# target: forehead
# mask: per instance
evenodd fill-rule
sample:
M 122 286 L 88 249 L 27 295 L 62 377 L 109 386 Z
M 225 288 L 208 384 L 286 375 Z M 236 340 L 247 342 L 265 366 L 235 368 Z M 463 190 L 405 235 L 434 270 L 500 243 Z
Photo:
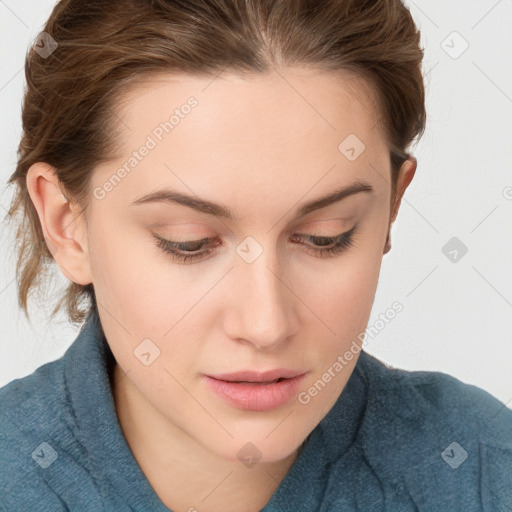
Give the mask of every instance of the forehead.
M 197 100 L 198 105 L 188 123 L 200 135 L 208 132 L 208 140 L 227 142 L 227 136 L 236 141 L 247 135 L 259 135 L 265 143 L 273 139 L 273 133 L 279 129 L 280 136 L 275 143 L 286 143 L 288 137 L 311 137 L 325 135 L 328 131 L 337 132 L 335 137 L 343 136 L 345 130 L 351 130 L 361 138 L 380 138 L 381 127 L 377 124 L 380 116 L 376 106 L 375 96 L 371 88 L 363 79 L 347 72 L 342 74 L 305 68 L 287 68 L 269 73 L 242 76 L 232 73 L 222 74 L 218 76 L 198 76 L 183 74 L 158 73 L 150 76 L 120 96 L 116 109 L 117 115 L 134 137 L 148 132 L 154 127 L 154 121 L 165 121 L 192 96 Z M 183 130 L 174 130 L 173 140 L 179 140 L 179 132 Z M 134 142 L 133 137 L 128 137 L 127 141 Z M 245 129 L 240 132 L 241 125 Z
M 231 74 L 203 76 L 161 74 L 153 76 L 125 93 L 115 107 L 121 132 L 119 158 L 97 177 L 97 181 L 104 180 L 116 167 L 127 163 L 129 158 L 143 146 L 151 147 L 132 167 L 119 195 L 134 198 L 143 190 L 149 192 L 158 186 L 166 185 L 204 196 L 211 195 L 210 190 L 232 190 L 246 196 L 253 194 L 270 194 L 278 188 L 283 196 L 289 192 L 298 199 L 309 190 L 314 194 L 361 178 L 375 183 L 377 189 L 387 184 L 381 178 L 376 182 L 376 172 L 382 176 L 389 176 L 388 150 L 371 90 L 358 77 L 298 68 L 247 77 Z M 350 147 L 356 148 L 356 159 L 349 151 Z

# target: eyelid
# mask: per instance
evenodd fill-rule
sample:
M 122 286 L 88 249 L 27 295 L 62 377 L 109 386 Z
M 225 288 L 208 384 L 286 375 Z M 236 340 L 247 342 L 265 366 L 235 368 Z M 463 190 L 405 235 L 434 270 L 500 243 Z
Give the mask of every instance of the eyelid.
M 356 215 L 348 215 L 346 216 L 340 216 L 317 220 L 312 220 L 305 223 L 301 222 L 293 225 L 289 228 L 288 232 L 292 234 L 303 234 L 319 236 L 334 237 L 338 236 L 343 230 L 347 230 L 357 222 L 357 218 Z M 332 235 L 324 235 L 323 233 L 316 235 L 320 231 L 332 232 Z
M 350 229 L 345 230 L 340 233 L 338 229 L 336 234 L 328 235 L 321 233 L 317 234 L 316 232 L 310 232 L 304 233 L 294 232 L 292 236 L 298 236 L 310 238 L 331 239 L 335 239 L 341 236 L 350 236 L 358 227 L 357 223 L 354 223 Z
M 208 244 L 212 245 L 219 245 L 220 243 L 216 238 L 208 237 L 203 238 L 199 239 L 189 240 L 174 240 L 169 238 L 163 237 L 153 232 L 153 236 L 158 240 L 164 243 L 172 245 L 197 244 L 201 244 L 204 245 Z
M 191 240 L 173 240 L 153 233 L 154 238 L 161 244 L 174 247 L 178 251 L 190 252 L 190 254 L 199 253 L 204 246 L 211 248 L 223 244 L 218 238 L 206 237 L 201 239 Z M 309 241 L 320 240 L 335 243 L 340 239 L 348 239 L 358 230 L 358 225 L 356 222 L 351 229 L 335 235 L 323 235 L 299 233 L 295 233 L 291 235 L 292 239 Z M 189 250 L 177 247 L 177 246 L 182 245 L 195 244 L 202 246 L 200 249 L 193 250 Z
M 172 259 L 176 260 L 184 264 L 187 260 L 191 262 L 200 262 L 207 258 L 216 249 L 208 246 L 206 242 L 213 241 L 215 246 L 223 244 L 216 239 L 208 238 L 200 240 L 184 241 L 174 241 L 163 238 L 154 233 L 152 234 L 157 241 L 157 246 L 165 252 L 170 254 Z M 353 235 L 359 231 L 357 222 L 350 230 L 337 235 L 333 237 L 329 237 L 306 235 L 292 235 L 292 238 L 299 240 L 302 238 L 309 240 L 314 239 L 322 239 L 330 242 L 324 245 L 312 243 L 318 247 L 314 247 L 307 243 L 299 242 L 299 245 L 303 246 L 305 251 L 322 258 L 338 256 L 343 253 L 350 247 L 354 245 Z M 194 244 L 207 245 L 207 249 L 203 251 L 199 249 L 188 251 L 175 246 L 175 245 Z
M 200 244 L 205 245 L 209 244 L 220 245 L 216 238 L 208 237 L 197 239 L 175 240 L 161 236 L 153 232 L 153 236 L 157 239 L 165 243 L 173 245 L 196 244 Z M 351 229 L 343 232 L 332 235 L 319 234 L 313 233 L 293 233 L 291 238 L 319 239 L 328 240 L 335 240 L 340 237 L 344 236 L 346 237 L 351 235 L 357 227 L 355 224 Z

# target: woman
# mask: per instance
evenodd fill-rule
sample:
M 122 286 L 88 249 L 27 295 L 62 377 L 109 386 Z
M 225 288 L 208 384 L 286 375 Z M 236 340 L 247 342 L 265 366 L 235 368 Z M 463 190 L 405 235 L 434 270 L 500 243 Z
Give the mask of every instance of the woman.
M 390 248 L 390 230 L 418 162 L 406 149 L 424 131 L 425 115 L 419 34 L 408 11 L 400 1 L 213 0 L 84 2 L 60 0 L 26 60 L 27 91 L 23 108 L 23 133 L 17 168 L 9 182 L 17 187 L 10 215 L 24 214 L 19 226 L 19 302 L 27 314 L 27 298 L 48 261 L 54 260 L 71 285 L 52 313 L 65 306 L 71 320 L 84 326 L 63 357 L 2 388 L 4 465 L 2 506 L 7 510 L 171 510 L 176 511 L 499 510 L 512 506 L 512 413 L 488 393 L 442 373 L 394 370 L 362 350 L 383 256 Z M 401 311 L 397 300 L 387 314 Z

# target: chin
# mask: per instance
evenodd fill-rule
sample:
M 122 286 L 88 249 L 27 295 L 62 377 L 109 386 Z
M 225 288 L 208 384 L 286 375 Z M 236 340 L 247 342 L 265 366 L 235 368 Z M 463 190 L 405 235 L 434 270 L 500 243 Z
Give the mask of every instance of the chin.
M 209 449 L 222 459 L 234 462 L 243 462 L 248 468 L 257 463 L 267 463 L 269 464 L 281 461 L 289 457 L 294 456 L 304 440 L 306 436 L 296 439 L 287 432 L 283 431 L 280 436 L 276 435 L 273 440 L 274 433 L 267 437 L 267 433 L 260 430 L 241 436 L 236 436 L 230 441 L 228 445 L 221 445 L 218 443 L 210 443 Z

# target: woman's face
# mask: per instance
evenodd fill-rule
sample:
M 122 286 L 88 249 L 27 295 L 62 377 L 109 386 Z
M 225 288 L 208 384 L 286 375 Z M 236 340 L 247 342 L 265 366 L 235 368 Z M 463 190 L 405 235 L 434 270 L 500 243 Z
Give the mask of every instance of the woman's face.
M 186 76 L 154 79 L 134 91 L 117 111 L 122 132 L 122 158 L 97 168 L 92 178 L 93 195 L 88 211 L 87 252 L 102 325 L 112 351 L 129 384 L 170 433 L 180 431 L 223 459 L 234 460 L 247 453 L 263 461 L 278 461 L 294 452 L 337 400 L 356 363 L 358 353 L 334 372 L 333 365 L 348 351 L 367 326 L 376 289 L 390 218 L 390 162 L 383 133 L 361 87 L 325 73 L 297 69 L 248 79 L 227 75 L 215 79 Z M 264 372 L 281 368 L 303 377 L 276 384 L 228 384 L 206 377 L 244 371 Z M 315 202 L 347 187 L 351 193 L 335 201 Z M 308 392 L 317 380 L 324 380 L 321 392 Z M 340 248 L 330 251 L 337 241 L 324 240 L 342 235 Z M 145 201 L 145 196 L 158 193 L 161 200 Z M 233 376 L 233 380 L 252 380 L 251 376 Z M 332 371 L 327 384 L 325 373 Z M 304 207 L 313 202 L 318 208 Z M 187 261 L 179 259 L 188 252 Z

